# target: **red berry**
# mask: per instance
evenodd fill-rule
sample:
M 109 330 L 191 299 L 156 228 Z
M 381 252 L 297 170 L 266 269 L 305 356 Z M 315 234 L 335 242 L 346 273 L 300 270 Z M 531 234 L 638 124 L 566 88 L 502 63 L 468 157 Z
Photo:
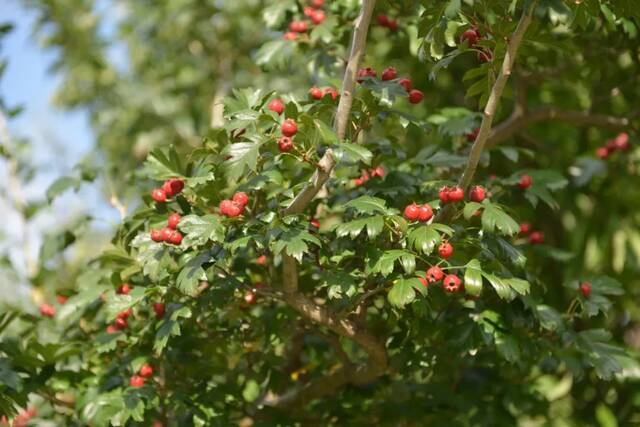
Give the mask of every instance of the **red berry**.
M 358 186 L 362 186 L 365 182 L 362 178 L 355 178 L 353 181 L 355 186 L 358 187 Z
M 393 32 L 397 31 L 398 27 L 398 21 L 394 19 L 392 20 L 390 19 L 388 23 L 387 27 Z
M 521 190 L 525 190 L 531 186 L 533 181 L 532 182 L 532 178 L 528 175 L 527 174 L 523 174 L 520 178 L 518 185 Z
M 461 280 L 457 276 L 453 274 L 449 274 L 444 278 L 443 285 L 445 291 L 449 293 L 454 293 L 458 291 L 460 289 L 461 285 Z
M 284 136 L 290 137 L 294 136 L 297 132 L 297 126 L 296 122 L 292 119 L 286 119 L 281 126 L 281 131 Z
M 114 327 L 118 330 L 122 330 L 127 328 L 128 326 L 127 320 L 122 318 L 119 318 L 119 317 L 114 320 Z
M 395 68 L 391 67 L 389 67 L 382 72 L 381 78 L 383 81 L 387 81 L 395 79 L 397 76 L 397 72 Z
M 414 89 L 409 92 L 409 102 L 413 104 L 417 104 L 421 102 L 424 98 L 424 94 L 420 90 Z
M 247 205 L 249 201 L 248 195 L 244 192 L 239 192 L 235 193 L 232 199 L 233 201 L 237 203 L 243 207 Z
M 333 100 L 335 101 L 336 100 L 338 96 L 338 92 L 335 88 L 329 87 L 328 87 L 324 89 L 324 95 L 322 96 L 330 95 L 332 99 Z
M 117 293 L 118 294 L 124 295 L 128 295 L 130 292 L 132 288 L 129 284 L 125 283 L 118 288 Z
M 321 225 L 321 224 L 317 219 L 313 218 L 310 220 L 310 224 L 313 228 L 318 229 L 320 229 Z
M 289 29 L 291 32 L 298 33 L 303 33 L 307 31 L 308 30 L 308 26 L 307 22 L 303 21 L 292 21 L 289 25 Z
M 168 221 L 167 223 L 168 227 L 172 229 L 176 229 L 180 222 L 181 218 L 181 216 L 177 213 L 173 213 L 168 217 Z
M 629 139 L 629 135 L 625 132 L 622 132 L 615 137 L 614 144 L 616 149 L 621 151 L 625 151 L 629 149 L 630 147 Z
M 294 41 L 297 39 L 298 35 L 297 33 L 293 32 L 285 32 L 283 36 L 283 39 L 287 41 Z
M 161 230 L 151 230 L 150 233 L 150 237 L 152 241 L 157 242 L 162 242 L 163 240 Z
M 165 305 L 162 303 L 158 302 L 153 304 L 153 308 L 155 315 L 157 319 L 162 319 L 160 318 L 164 317 L 165 311 Z
M 237 217 L 241 215 L 244 209 L 241 205 L 233 201 L 232 200 L 227 211 L 227 216 L 231 218 Z
M 68 299 L 68 297 L 63 295 L 56 295 L 56 299 L 57 301 L 60 305 L 64 305 Z
M 479 186 L 473 186 L 470 192 L 470 199 L 475 202 L 481 202 L 485 199 L 486 195 L 485 189 L 483 187 Z
M 609 149 L 606 147 L 600 147 L 596 149 L 596 156 L 601 159 L 607 159 L 609 156 Z
M 459 202 L 463 200 L 464 200 L 464 191 L 461 187 L 457 186 L 449 190 L 448 197 L 450 202 Z
M 173 230 L 169 239 L 168 242 L 174 245 L 180 245 L 183 239 L 183 238 L 182 234 L 178 231 L 177 230 Z
M 165 181 L 162 188 L 165 192 L 167 197 L 172 197 L 178 194 L 183 190 L 184 186 L 184 181 L 179 179 L 173 178 Z
M 282 136 L 278 141 L 278 145 L 279 151 L 285 153 L 291 151 L 294 147 L 293 141 L 290 137 L 284 136 Z
M 154 372 L 153 367 L 149 364 L 145 364 L 140 367 L 139 371 L 139 375 L 144 378 L 148 378 L 152 377 Z
M 438 248 L 438 252 L 440 256 L 441 257 L 445 259 L 449 258 L 452 254 L 453 254 L 454 250 L 453 246 L 449 243 L 447 242 L 443 242 Z
M 324 11 L 320 10 L 316 10 L 310 17 L 311 21 L 316 25 L 319 25 L 323 23 L 326 18 Z
M 385 176 L 385 170 L 382 166 L 378 166 L 372 171 L 372 175 L 375 177 L 376 176 L 382 178 Z
M 314 7 L 306 6 L 303 9 L 303 14 L 308 17 L 310 17 L 315 11 Z
M 415 221 L 419 218 L 420 210 L 419 206 L 414 203 L 411 204 L 405 207 L 404 212 L 404 216 L 407 220 L 411 221 Z
M 106 333 L 109 334 L 113 334 L 118 332 L 118 329 L 113 325 L 108 325 L 106 329 Z
M 490 62 L 492 59 L 492 55 L 491 51 L 485 50 L 483 50 L 477 53 L 477 57 L 478 61 L 483 63 Z
M 312 87 L 309 91 L 309 95 L 314 99 L 318 100 L 322 99 L 323 95 L 323 91 L 319 88 L 315 87 Z
M 256 259 L 256 263 L 259 265 L 263 266 L 267 264 L 267 259 L 266 255 L 263 254 Z
M 418 208 L 418 220 L 421 222 L 425 222 L 430 220 L 433 216 L 433 212 L 431 208 L 428 204 L 424 204 Z
M 51 305 L 46 303 L 42 303 L 39 307 L 40 314 L 45 317 L 53 318 L 54 317 L 56 312 L 55 308 Z
M 467 30 L 462 34 L 460 39 L 460 43 L 462 43 L 466 41 L 469 47 L 472 47 L 476 45 L 480 37 L 479 33 L 478 33 L 477 29 L 473 28 Z
M 268 107 L 267 105 L 268 110 L 272 111 L 280 115 L 284 112 L 285 106 L 282 100 L 277 98 L 269 102 Z
M 474 142 L 476 139 L 480 131 L 480 128 L 478 127 L 471 132 L 466 135 L 468 143 L 469 142 Z
M 380 14 L 377 16 L 377 20 L 378 24 L 384 27 L 387 27 L 389 24 L 389 18 L 384 14 Z
M 530 233 L 531 229 L 531 225 L 528 222 L 524 222 L 520 224 L 520 229 L 519 233 L 522 235 L 527 235 Z
M 151 195 L 152 199 L 156 202 L 158 203 L 162 203 L 166 201 L 167 199 L 167 195 L 165 191 L 162 189 L 159 188 L 152 190 Z
M 160 231 L 160 235 L 161 241 L 168 242 L 170 239 L 173 232 L 172 228 L 166 227 L 161 230 Z
M 447 203 L 451 201 L 449 196 L 450 190 L 450 188 L 446 186 L 444 187 L 442 187 L 439 191 L 439 198 L 442 203 Z
M 231 200 L 222 200 L 219 205 L 219 210 L 221 214 L 227 216 L 230 208 L 231 208 L 232 202 Z
M 582 294 L 584 298 L 589 298 L 589 297 L 591 293 L 591 284 L 588 282 L 584 282 L 580 284 L 580 291 Z
M 117 318 L 125 319 L 129 318 L 132 313 L 132 311 L 131 309 L 127 309 L 127 310 L 122 311 L 117 314 Z
M 533 245 L 541 244 L 544 243 L 545 239 L 544 233 L 539 231 L 535 231 L 530 234 L 529 239 L 529 243 Z
M 365 77 L 368 77 L 375 78 L 377 75 L 376 71 L 369 67 L 365 68 L 362 68 L 358 70 L 357 75 L 358 79 L 357 80 L 358 84 L 363 82 Z
M 130 379 L 130 386 L 135 388 L 139 388 L 144 386 L 145 380 L 144 378 L 138 375 L 133 375 Z
M 324 0 L 311 0 L 311 3 L 312 7 L 317 8 L 321 8 L 324 4 Z
M 251 305 L 255 303 L 256 299 L 257 298 L 255 293 L 251 291 L 247 291 L 244 296 L 244 299 L 247 304 Z
M 433 266 L 428 269 L 426 273 L 427 277 L 427 279 L 430 283 L 434 283 L 438 282 L 443 279 L 444 275 L 444 274 L 443 270 L 439 267 L 437 266 Z
M 398 82 L 399 85 L 403 86 L 403 87 L 408 94 L 412 89 L 412 82 L 410 78 L 404 77 L 405 78 L 401 78 Z
M 418 279 L 424 287 L 428 287 L 429 286 L 429 282 L 425 278 L 418 276 Z

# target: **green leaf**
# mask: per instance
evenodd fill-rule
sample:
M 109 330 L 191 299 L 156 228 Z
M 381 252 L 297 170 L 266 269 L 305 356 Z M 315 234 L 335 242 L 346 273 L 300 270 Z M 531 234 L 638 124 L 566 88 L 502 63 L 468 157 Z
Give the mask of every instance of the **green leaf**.
M 150 238 L 149 233 L 141 233 L 132 241 L 131 246 L 136 249 L 135 259 L 142 267 L 143 274 L 149 277 L 154 281 L 159 281 L 166 277 L 170 274 L 168 267 L 171 263 L 171 257 L 169 253 L 169 248 L 160 243 L 153 242 Z
M 342 161 L 353 162 L 361 161 L 366 164 L 369 165 L 373 156 L 373 154 L 367 149 L 361 145 L 345 142 L 339 142 L 334 145 L 335 149 L 335 156 L 338 161 Z
M 50 185 L 46 192 L 46 196 L 49 202 L 50 202 L 58 196 L 63 193 L 68 189 L 72 188 L 76 191 L 78 190 L 81 184 L 81 180 L 77 178 L 67 176 L 59 178 Z
M 475 296 L 479 296 L 482 290 L 482 271 L 480 263 L 477 259 L 473 259 L 467 263 L 465 271 L 464 280 L 464 288 L 466 293 Z
M 110 294 L 105 304 L 106 315 L 107 321 L 113 321 L 118 314 L 131 308 L 138 304 L 145 296 L 145 287 L 134 287 L 128 295 Z
M 189 215 L 181 218 L 179 225 L 179 229 L 185 233 L 182 244 L 188 247 L 204 245 L 209 241 L 216 242 L 223 242 L 225 238 L 225 227 L 220 220 L 220 217 L 215 215 L 205 215 L 201 217 L 194 215 Z
M 501 207 L 490 202 L 486 202 L 482 204 L 484 208 L 482 216 L 482 227 L 484 231 L 493 232 L 497 230 L 507 235 L 513 235 L 519 232 L 519 224 L 503 211 Z
M 336 229 L 336 233 L 338 237 L 350 236 L 354 240 L 360 233 L 366 227 L 368 238 L 371 239 L 375 237 L 381 233 L 384 227 L 384 217 L 380 215 L 370 217 L 362 218 L 338 225 Z
M 410 247 L 414 247 L 418 251 L 423 253 L 429 255 L 442 240 L 441 234 L 443 233 L 451 236 L 455 230 L 443 224 L 434 223 L 429 225 L 419 226 L 408 232 L 407 240 Z
M 426 293 L 426 289 L 417 278 L 406 279 L 402 278 L 395 281 L 395 282 L 388 294 L 388 300 L 394 307 L 401 308 L 414 301 L 416 294 L 416 290 L 422 293 Z
M 410 252 L 403 250 L 390 250 L 382 253 L 376 260 L 370 260 L 374 263 L 371 269 L 371 273 L 379 273 L 386 277 L 393 272 L 395 261 L 399 261 L 407 274 L 413 273 L 415 266 L 415 256 Z
M 372 214 L 377 213 L 388 214 L 389 212 L 386 206 L 386 201 L 382 199 L 365 195 L 348 202 L 345 205 L 346 208 L 352 208 L 356 209 L 359 213 Z
M 169 150 L 162 148 L 157 148 L 148 155 L 141 173 L 143 176 L 157 180 L 166 180 L 166 179 L 182 177 L 180 162 L 177 154 L 173 148 Z
M 320 246 L 322 245 L 317 238 L 305 230 L 295 229 L 290 229 L 281 234 L 278 238 L 272 245 L 272 249 L 275 254 L 279 254 L 284 250 L 289 255 L 295 258 L 300 262 L 302 261 L 302 256 L 309 251 L 307 242 Z
M 463 210 L 463 216 L 468 220 L 473 217 L 474 214 L 484 206 L 480 203 L 476 202 L 467 202 L 464 207 Z
M 254 380 L 249 380 L 245 385 L 244 389 L 242 393 L 244 399 L 248 402 L 253 402 L 259 397 L 260 393 L 260 388 L 258 383 Z
M 203 252 L 194 256 L 188 261 L 180 272 L 176 280 L 176 284 L 179 290 L 187 295 L 192 296 L 197 294 L 198 287 L 200 280 L 206 280 L 206 275 L 202 265 L 212 260 L 212 255 L 208 252 Z
M 155 336 L 154 350 L 157 355 L 161 354 L 162 350 L 166 347 L 168 340 L 171 336 L 177 336 L 181 335 L 181 331 L 179 319 L 183 318 L 186 319 L 191 318 L 192 314 L 191 309 L 185 306 L 179 306 L 172 310 L 170 315 L 164 320 L 160 324 Z
M 257 140 L 252 142 L 243 142 L 231 144 L 225 148 L 224 153 L 230 158 L 224 163 L 225 167 L 226 176 L 229 181 L 235 181 L 244 175 L 247 168 L 251 171 L 256 171 L 260 147 L 264 143 Z
M 490 273 L 482 272 L 482 274 L 489 282 L 493 287 L 500 298 L 508 300 L 512 300 L 515 296 L 514 292 L 512 291 L 511 287 L 500 278 Z

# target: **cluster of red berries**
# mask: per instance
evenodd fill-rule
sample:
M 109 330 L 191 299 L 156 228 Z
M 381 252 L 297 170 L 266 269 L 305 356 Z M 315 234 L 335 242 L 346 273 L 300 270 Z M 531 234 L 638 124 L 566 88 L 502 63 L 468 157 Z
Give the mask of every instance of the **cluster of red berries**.
M 455 203 L 463 201 L 465 196 L 464 190 L 460 186 L 450 187 L 444 186 L 439 191 L 439 198 L 442 204 Z M 483 201 L 486 197 L 486 191 L 483 187 L 479 186 L 475 186 L 471 188 L 469 195 L 470 200 L 479 203 Z
M 618 151 L 626 151 L 630 148 L 629 135 L 624 132 L 619 134 L 613 139 L 608 140 L 605 146 L 599 147 L 596 151 L 596 156 L 601 159 L 606 159 L 612 154 Z
M 39 307 L 40 314 L 45 317 L 52 318 L 54 317 L 56 313 L 56 308 L 51 305 L 47 303 L 41 303 Z
M 184 181 L 179 179 L 172 178 L 165 181 L 162 187 L 152 190 L 151 195 L 152 198 L 155 202 L 162 203 L 178 194 L 183 191 L 184 185 Z
M 443 280 L 443 289 L 448 293 L 455 293 L 462 289 L 462 281 L 457 275 L 453 274 L 449 274 L 445 276 L 444 272 L 440 267 L 436 266 L 431 266 L 426 272 L 426 278 L 418 277 L 421 282 L 423 286 L 427 287 L 431 284 L 435 284 Z
M 467 43 L 469 47 L 475 47 L 479 41 L 482 37 L 479 31 L 476 27 L 472 27 L 463 32 L 460 39 L 460 43 L 468 42 Z M 491 52 L 481 48 L 477 55 L 478 60 L 481 62 L 487 62 L 491 61 L 492 57 Z
M 393 32 L 397 31 L 398 27 L 398 23 L 397 19 L 393 19 L 389 18 L 386 14 L 379 14 L 377 17 L 377 21 L 380 26 L 387 28 Z
M 249 202 L 249 199 L 246 193 L 242 192 L 238 192 L 233 195 L 231 200 L 226 199 L 220 202 L 219 209 L 221 214 L 231 218 L 238 217 L 243 213 L 246 206 Z
M 358 178 L 354 178 L 353 182 L 356 187 L 364 185 L 369 179 L 378 177 L 382 179 L 385 175 L 385 170 L 381 165 L 375 168 L 368 171 L 364 168 L 361 172 L 361 176 Z
M 338 93 L 336 89 L 331 87 L 327 87 L 323 89 L 314 86 L 309 90 L 309 94 L 314 100 L 319 100 L 328 95 L 335 101 L 338 97 Z
M 533 183 L 531 176 L 527 174 L 522 174 L 519 181 L 518 186 L 521 190 L 525 190 L 530 187 Z
M 315 25 L 320 25 L 325 21 L 326 15 L 322 8 L 324 4 L 324 0 L 310 0 L 310 6 L 303 7 L 303 14 Z M 299 34 L 308 32 L 309 24 L 306 20 L 294 20 L 289 25 L 289 31 L 284 34 L 283 39 L 291 41 L 296 40 Z
M 130 308 L 117 314 L 116 318 L 112 324 L 108 326 L 106 330 L 108 334 L 112 334 L 126 329 L 128 325 L 127 319 L 131 316 L 132 312 Z
M 544 233 L 540 231 L 532 231 L 531 226 L 528 222 L 524 222 L 520 224 L 520 235 L 527 236 L 530 244 L 535 245 L 544 243 L 545 239 Z
M 408 95 L 409 102 L 413 104 L 418 104 L 424 99 L 424 95 L 422 91 L 412 88 L 412 81 L 407 77 L 403 77 L 396 82 L 404 88 Z M 377 78 L 377 72 L 373 69 L 369 67 L 358 69 L 357 78 L 357 83 L 363 83 L 365 78 Z M 397 79 L 397 71 L 392 66 L 383 71 L 381 78 L 382 81 L 389 81 Z
M 177 213 L 172 213 L 168 218 L 167 222 L 167 226 L 159 230 L 151 230 L 150 235 L 151 239 L 155 242 L 164 242 L 170 244 L 176 245 L 180 245 L 182 241 L 183 237 L 181 233 L 177 229 L 179 222 L 180 224 L 181 216 Z
M 404 210 L 404 216 L 407 220 L 412 221 L 428 222 L 433 216 L 433 211 L 431 207 L 427 204 L 419 205 L 413 203 L 406 206 Z
M 139 388 L 145 385 L 145 380 L 152 377 L 154 372 L 153 367 L 148 364 L 143 364 L 139 370 L 137 375 L 133 375 L 130 379 L 130 386 L 135 388 Z
M 37 416 L 37 407 L 32 407 L 21 411 L 13 418 L 12 424 L 9 424 L 9 420 L 4 414 L 0 419 L 0 426 L 7 426 L 11 425 L 13 427 L 26 427 L 31 419 Z
M 278 141 L 278 146 L 280 151 L 284 153 L 291 151 L 294 147 L 293 137 L 297 132 L 298 129 L 295 120 L 289 118 L 284 120 L 281 126 L 281 130 L 282 136 Z

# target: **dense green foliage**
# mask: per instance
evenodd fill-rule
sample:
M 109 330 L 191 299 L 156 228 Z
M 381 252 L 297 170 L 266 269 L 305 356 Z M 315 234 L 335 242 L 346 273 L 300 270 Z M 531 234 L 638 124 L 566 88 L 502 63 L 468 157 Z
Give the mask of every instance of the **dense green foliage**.
M 20 408 L 37 407 L 37 417 L 63 425 L 310 425 L 627 425 L 640 422 L 640 380 L 637 295 L 640 249 L 638 114 L 640 87 L 639 11 L 631 1 L 381 1 L 376 5 L 362 64 L 379 72 L 357 84 L 344 139 L 333 127 L 339 98 L 308 96 L 311 86 L 340 88 L 360 2 L 349 0 L 325 1 L 326 20 L 290 41 L 282 37 L 291 21 L 305 19 L 303 5 L 292 0 L 215 2 L 185 1 L 128 1 L 113 35 L 104 35 L 92 1 L 27 0 L 39 14 L 47 45 L 58 48 L 57 71 L 65 77 L 56 101 L 65 108 L 89 109 L 101 154 L 79 165 L 76 176 L 62 177 L 46 192 L 48 201 L 78 186 L 104 184 L 114 205 L 130 208 L 107 249 L 83 255 L 81 268 L 61 256 L 91 225 L 88 216 L 46 238 L 36 272 L 24 278 L 49 301 L 38 316 L 5 306 L 0 314 L 0 413 L 13 417 Z M 485 200 L 457 202 L 450 215 L 441 214 L 440 188 L 455 185 L 470 162 L 473 137 L 519 21 L 531 7 L 534 11 L 472 182 L 488 192 Z M 285 211 L 331 152 L 336 164 L 324 188 L 301 213 Z M 446 292 L 441 282 L 422 285 L 428 269 L 436 264 L 463 280 L 458 292 Z M 181 244 L 153 241 L 150 232 L 163 228 L 173 212 L 180 213 Z M 392 66 L 426 96 L 421 103 L 412 104 L 398 79 L 381 80 L 382 69 Z M 159 204 L 149 194 L 170 178 L 183 180 L 185 189 Z M 241 216 L 224 215 L 219 204 L 241 190 L 250 198 Z M 409 221 L 403 215 L 406 205 L 428 203 L 437 215 L 429 222 Z M 293 150 L 285 153 L 277 147 L 284 118 L 297 122 Z M 482 37 L 474 47 L 460 39 L 473 26 Z M 595 149 L 616 138 L 624 142 L 597 158 Z M 380 13 L 398 20 L 397 31 L 379 24 Z M 266 107 L 276 97 L 286 101 L 282 115 Z M 437 249 L 446 240 L 455 247 L 446 260 Z M 20 209 L 26 219 L 48 212 L 41 200 L 39 213 Z M 138 378 L 144 364 L 153 366 L 153 376 Z M 532 177 L 532 186 L 518 185 L 524 174 Z M 521 231 L 522 222 L 545 237 Z M 0 154 L 12 160 L 8 145 Z M 297 289 L 287 287 L 296 276 Z

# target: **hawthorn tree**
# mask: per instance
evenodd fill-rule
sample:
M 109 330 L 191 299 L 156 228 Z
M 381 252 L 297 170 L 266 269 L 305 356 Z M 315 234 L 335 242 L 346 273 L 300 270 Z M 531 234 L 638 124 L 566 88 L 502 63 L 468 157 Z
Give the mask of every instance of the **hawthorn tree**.
M 8 310 L 0 319 L 0 409 L 18 424 L 39 418 L 63 425 L 541 425 L 610 425 L 638 423 L 637 311 L 633 305 L 639 265 L 637 116 L 640 51 L 637 41 L 638 10 L 629 1 L 427 1 L 423 2 L 285 1 L 208 6 L 190 2 L 132 6 L 121 28 L 131 47 L 131 69 L 121 77 L 101 53 L 96 24 L 79 26 L 65 10 L 92 16 L 92 2 L 30 1 L 54 29 L 69 87 L 90 88 L 64 91 L 66 107 L 88 106 L 109 164 L 102 175 L 122 174 L 108 195 L 124 216 L 109 249 L 87 256 L 86 268 L 64 289 L 44 289 L 52 300 L 39 307 L 40 316 Z M 209 32 L 213 14 L 229 18 L 230 28 L 260 31 L 238 34 L 224 30 L 230 40 L 243 39 L 252 53 L 219 47 Z M 77 176 L 60 178 L 48 192 L 51 198 L 94 177 L 83 164 Z M 235 75 L 245 66 L 256 71 L 255 87 L 229 90 L 247 76 Z M 132 212 L 115 192 L 140 197 Z M 268 82 L 284 77 L 292 84 L 274 91 Z M 149 152 L 140 168 L 125 174 L 141 156 Z M 76 45 L 65 37 L 80 32 L 85 36 Z M 74 241 L 69 238 L 56 247 L 63 251 Z M 162 94 L 179 103 L 162 104 Z

